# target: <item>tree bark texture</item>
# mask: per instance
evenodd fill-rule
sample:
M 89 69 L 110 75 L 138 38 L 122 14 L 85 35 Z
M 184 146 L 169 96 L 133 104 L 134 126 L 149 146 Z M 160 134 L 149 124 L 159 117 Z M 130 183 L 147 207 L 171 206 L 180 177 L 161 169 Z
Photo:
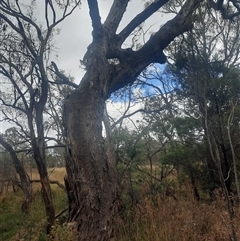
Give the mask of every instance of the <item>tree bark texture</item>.
M 69 203 L 69 222 L 76 222 L 77 227 L 79 234 L 79 240 L 108 240 L 113 234 L 113 223 L 117 217 L 120 206 L 119 191 L 117 180 L 116 170 L 113 164 L 115 160 L 109 160 L 106 152 L 106 148 L 102 134 L 102 122 L 106 97 L 101 88 L 99 88 L 99 83 L 104 84 L 104 78 L 100 77 L 105 73 L 100 74 L 97 70 L 92 70 L 82 81 L 82 86 L 71 94 L 70 98 L 65 103 L 65 111 L 68 140 L 68 146 L 66 162 L 67 171 L 68 175 L 66 181 L 66 188 L 68 193 Z
M 127 6 L 128 0 L 115 0 L 104 24 L 101 24 L 101 21 L 96 0 L 92 1 L 88 0 L 93 29 L 93 40 L 89 47 L 83 59 L 86 69 L 86 73 L 79 85 L 65 101 L 64 106 L 63 118 L 67 143 L 66 167 L 67 171 L 67 177 L 65 179 L 69 202 L 69 222 L 74 222 L 79 234 L 79 240 L 84 241 L 109 241 L 114 234 L 114 224 L 115 220 L 118 216 L 121 203 L 117 177 L 117 173 L 113 155 L 107 155 L 108 149 L 105 144 L 102 135 L 102 122 L 104 114 L 104 108 L 105 102 L 113 92 L 129 84 L 132 84 L 140 73 L 145 68 L 151 63 L 155 62 L 164 63 L 166 59 L 163 53 L 164 48 L 178 35 L 188 30 L 192 27 L 192 13 L 202 0 L 187 1 L 176 17 L 166 23 L 140 50 L 136 51 L 121 48 L 123 43 L 133 30 L 161 7 L 166 1 L 155 1 L 134 19 L 118 34 L 115 33 Z M 118 60 L 113 64 L 112 59 Z

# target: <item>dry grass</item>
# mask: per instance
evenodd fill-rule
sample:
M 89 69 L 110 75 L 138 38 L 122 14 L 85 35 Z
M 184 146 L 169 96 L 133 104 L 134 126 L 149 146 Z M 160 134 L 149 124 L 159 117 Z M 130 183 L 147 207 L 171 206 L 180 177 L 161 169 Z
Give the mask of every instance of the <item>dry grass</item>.
M 49 168 L 48 171 L 49 176 L 51 180 L 56 180 L 60 182 L 60 183 L 64 183 L 64 178 L 66 174 L 66 170 L 63 166 L 62 168 Z M 28 173 L 31 178 L 32 179 L 39 180 L 40 178 L 39 179 L 39 174 L 37 169 L 32 169 L 28 171 Z
M 64 178 L 66 175 L 66 170 L 63 166 L 62 168 L 53 168 L 48 171 L 50 171 L 49 176 L 51 180 L 56 180 L 63 184 L 64 182 Z
M 223 241 L 230 240 L 231 233 L 231 229 L 229 217 L 224 199 L 220 197 L 215 201 L 208 204 L 205 202 L 197 202 L 192 197 L 191 191 L 186 188 L 184 197 L 179 195 L 176 200 L 171 197 L 158 197 L 141 199 L 139 203 L 133 207 L 125 210 L 124 217 L 124 221 L 119 227 L 118 237 L 114 241 Z M 0 240 L 23 241 L 47 241 L 76 240 L 75 234 L 69 231 L 66 225 L 63 224 L 64 220 L 55 226 L 51 237 L 47 236 L 44 231 L 45 219 L 44 207 L 39 190 L 33 189 L 36 194 L 32 208 L 32 212 L 28 218 L 22 216 L 19 210 L 22 200 L 22 196 L 17 193 L 9 193 L 0 197 L 0 224 L 5 221 L 6 225 L 0 226 L 0 231 L 9 232 Z M 66 207 L 67 203 L 66 195 L 63 190 L 52 184 L 53 192 L 53 197 L 57 213 Z M 66 172 L 64 168 L 57 168 L 53 171 L 49 170 L 51 180 L 57 180 L 62 183 Z M 240 238 L 240 206 L 235 206 L 235 218 L 234 223 L 238 238 Z M 33 170 L 32 175 L 33 179 L 39 179 L 37 171 Z M 140 195 L 144 195 L 144 191 L 140 190 Z M 14 232 L 9 231 L 14 228 Z M 9 230 L 5 230 L 9 227 Z
M 223 200 L 219 200 L 210 204 L 210 205 L 192 200 L 179 200 L 177 201 L 169 198 L 164 200 L 159 198 L 153 203 L 152 201 L 146 200 L 135 208 L 132 212 L 128 212 L 125 221 L 120 230 L 120 233 L 117 241 L 198 241 L 223 241 L 230 240 L 231 230 L 229 216 L 226 210 L 225 204 Z M 235 214 L 236 216 L 235 221 L 235 225 L 238 237 L 240 237 L 240 209 L 236 207 Z
M 54 181 L 58 181 L 60 184 L 64 184 L 64 178 L 66 174 L 66 169 L 63 167 L 59 168 L 50 168 L 48 169 L 48 173 L 50 180 Z M 37 169 L 31 169 L 27 171 L 31 180 L 40 180 L 39 174 Z M 34 191 L 40 190 L 41 188 L 41 184 L 39 183 L 34 182 L 32 185 Z M 56 185 L 52 185 L 53 189 Z

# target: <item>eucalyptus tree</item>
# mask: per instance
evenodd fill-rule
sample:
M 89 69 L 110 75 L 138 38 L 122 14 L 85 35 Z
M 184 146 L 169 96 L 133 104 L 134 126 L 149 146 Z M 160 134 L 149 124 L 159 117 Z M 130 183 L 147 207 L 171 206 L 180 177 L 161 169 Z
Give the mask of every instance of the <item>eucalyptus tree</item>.
M 114 230 L 114 222 L 121 204 L 116 172 L 115 161 L 109 158 L 106 153 L 102 131 L 102 121 L 105 102 L 110 96 L 114 92 L 125 86 L 133 83 L 138 75 L 151 63 L 165 63 L 166 59 L 163 51 L 177 36 L 192 29 L 194 24 L 194 12 L 201 3 L 210 3 L 207 7 L 218 9 L 227 19 L 239 14 L 239 4 L 235 1 L 227 1 L 232 7 L 230 12 L 222 1 L 209 1 L 197 0 L 185 1 L 178 9 L 174 17 L 163 25 L 137 50 L 130 48 L 123 48 L 125 42 L 132 32 L 170 1 L 153 1 L 147 4 L 145 9 L 132 19 L 123 29 L 118 29 L 130 0 L 114 0 L 104 22 L 101 21 L 97 0 L 92 1 L 88 0 L 90 18 L 92 22 L 92 40 L 82 61 L 86 68 L 86 72 L 79 85 L 64 102 L 64 125 L 67 138 L 68 155 L 66 161 L 67 174 L 66 183 L 69 201 L 69 221 L 75 222 L 79 235 L 79 240 L 109 240 Z
M 113 234 L 114 220 L 118 214 L 120 202 L 120 195 L 116 176 L 116 167 L 113 165 L 114 161 L 109 159 L 105 151 L 104 140 L 102 136 L 102 120 L 105 102 L 113 92 L 125 86 L 134 82 L 136 78 L 150 63 L 155 62 L 164 63 L 166 59 L 163 53 L 164 48 L 178 35 L 192 28 L 192 14 L 201 1 L 188 1 L 174 18 L 166 23 L 147 43 L 135 52 L 132 48 L 123 49 L 122 46 L 133 30 L 141 24 L 164 5 L 168 1 L 156 1 L 151 4 L 129 22 L 125 28 L 118 33 L 116 32 L 126 10 L 129 1 L 119 1 L 115 0 L 106 19 L 103 24 L 98 10 L 98 5 L 97 1 L 88 1 L 93 30 L 93 39 L 83 59 L 83 63 L 86 68 L 86 73 L 80 83 L 79 87 L 71 93 L 64 103 L 64 124 L 68 139 L 68 155 L 66 163 L 67 173 L 66 187 L 67 187 L 70 206 L 69 207 L 69 221 L 75 221 L 79 234 L 79 240 L 109 240 Z M 111 59 L 116 59 L 117 62 L 112 63 Z
M 239 197 L 239 185 L 237 169 L 237 161 L 236 154 L 238 150 L 238 144 L 239 122 L 239 86 L 240 71 L 239 68 L 239 53 L 240 48 L 239 41 L 239 28 L 240 20 L 237 16 L 232 23 L 221 18 L 225 14 L 220 15 L 218 11 L 205 11 L 205 8 L 200 7 L 196 12 L 195 18 L 196 18 L 195 28 L 183 35 L 169 47 L 173 62 L 172 72 L 175 73 L 180 84 L 179 93 L 190 103 L 197 107 L 198 119 L 200 121 L 204 136 L 202 143 L 208 146 L 205 156 L 209 179 L 214 185 L 211 190 L 218 186 L 222 187 L 226 201 L 231 221 L 232 222 L 234 218 L 234 214 L 232 204 L 229 196 L 232 190 L 234 184 L 237 188 L 238 199 Z M 234 226 L 232 224 L 232 236 L 233 240 L 237 240 Z
M 239 25 L 240 21 L 237 17 L 232 24 L 222 19 L 218 12 L 205 12 L 203 8 L 199 8 L 196 14 L 196 22 L 193 30 L 179 38 L 169 49 L 174 60 L 174 67 L 170 69 L 176 73 L 179 82 L 181 86 L 179 90 L 189 104 L 195 108 L 195 113 L 197 108 L 197 115 L 201 121 L 201 125 L 208 140 L 215 140 L 220 149 L 220 168 L 225 180 L 226 187 L 230 193 L 233 175 L 229 175 L 231 171 L 232 161 L 231 149 L 229 145 L 229 138 L 227 134 L 227 120 L 231 109 L 238 100 L 239 96 L 238 92 L 239 86 L 239 72 L 238 68 L 239 64 Z M 207 158 L 207 163 L 212 177 L 216 176 L 211 170 L 215 169 L 215 173 L 217 173 L 218 163 L 212 163 L 211 158 Z M 235 136 L 234 131 L 230 135 Z
M 166 57 L 162 51 L 179 35 L 192 29 L 194 25 L 194 12 L 200 4 L 207 3 L 209 9 L 213 8 L 221 12 L 223 17 L 232 19 L 239 14 L 239 3 L 235 0 L 222 1 L 186 0 L 178 7 L 171 20 L 159 25 L 159 29 L 139 48 L 124 48 L 125 43 L 132 33 L 155 13 L 172 1 L 164 0 L 157 0 L 148 2 L 143 10 L 121 29 L 119 27 L 130 0 L 114 0 L 104 22 L 101 21 L 97 0 L 87 0 L 92 26 L 92 42 L 88 47 L 86 54 L 81 62 L 85 67 L 86 72 L 77 88 L 71 92 L 64 102 L 63 121 L 66 137 L 67 152 L 66 161 L 67 176 L 66 181 L 69 203 L 69 222 L 74 222 L 74 226 L 79 233 L 79 240 L 110 240 L 114 233 L 114 222 L 118 215 L 121 203 L 114 157 L 108 155 L 102 135 L 102 124 L 105 102 L 110 96 L 114 92 L 125 86 L 133 83 L 138 75 L 151 63 L 165 63 Z M 24 60 L 20 66 L 2 58 L 10 68 L 7 69 L 3 67 L 1 73 L 11 81 L 16 89 L 12 106 L 19 111 L 25 106 L 32 121 L 35 117 L 36 124 L 34 129 L 31 121 L 29 130 L 37 130 L 37 136 L 31 134 L 31 142 L 34 147 L 42 147 L 34 153 L 35 159 L 44 158 L 43 128 L 37 125 L 43 121 L 42 111 L 46 102 L 48 91 L 48 80 L 43 56 L 48 47 L 47 43 L 55 26 L 67 16 L 67 6 L 70 2 L 55 1 L 62 8 L 63 14 L 58 21 L 53 1 L 45 1 L 45 31 L 30 18 L 23 14 L 19 1 L 0 1 L 0 17 L 7 26 L 3 25 L 3 31 L 10 28 L 24 41 L 19 41 L 17 46 L 24 46 L 25 54 Z M 34 67 L 24 73 L 21 79 L 29 91 L 18 88 L 18 83 L 13 81 L 14 75 L 19 74 L 19 68 L 30 68 L 26 61 L 34 64 Z M 49 219 L 49 224 L 52 224 L 54 213 L 52 206 L 45 205 Z M 46 195 L 45 204 L 51 203 L 49 186 L 43 186 L 43 191 Z M 38 161 L 39 171 L 43 171 L 42 181 L 43 185 L 46 180 L 45 165 Z M 31 104 L 23 101 L 23 107 L 16 104 L 19 99 L 24 98 L 27 94 Z M 12 53 L 10 46 L 3 53 L 10 53 L 18 56 L 18 51 Z M 35 85 L 31 88 L 25 78 L 30 78 L 30 85 Z M 29 8 L 28 14 L 33 13 L 34 8 Z M 59 78 L 64 77 L 55 71 Z M 34 35 L 36 41 L 30 41 Z M 37 1 L 31 1 L 32 5 Z M 1 103 L 5 103 L 3 97 Z
M 36 162 L 40 177 L 42 188 L 42 196 L 44 201 L 47 218 L 47 231 L 50 232 L 50 229 L 54 222 L 55 218 L 55 214 L 46 163 L 45 150 L 45 135 L 46 129 L 44 125 L 44 110 L 48 99 L 49 89 L 49 81 L 50 75 L 48 70 L 49 62 L 49 55 L 52 50 L 52 39 L 56 31 L 56 27 L 71 14 L 74 9 L 79 5 L 80 1 L 63 3 L 60 1 L 46 1 L 42 4 L 35 1 L 30 1 L 23 3 L 17 1 L 0 1 L 0 2 L 0 28 L 1 33 L 0 40 L 1 44 L 0 49 L 0 75 L 5 84 L 1 89 L 0 98 L 3 120 L 16 126 L 31 146 L 34 159 Z M 35 9 L 39 9 L 44 8 L 42 20 L 37 18 Z M 13 150 L 8 149 L 11 154 Z

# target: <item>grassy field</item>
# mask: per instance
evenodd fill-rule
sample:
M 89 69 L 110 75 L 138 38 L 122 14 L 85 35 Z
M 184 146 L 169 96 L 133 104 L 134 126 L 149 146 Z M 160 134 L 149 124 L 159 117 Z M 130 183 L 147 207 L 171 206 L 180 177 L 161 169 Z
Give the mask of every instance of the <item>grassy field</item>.
M 66 171 L 64 167 L 60 168 L 50 168 L 48 171 L 50 180 L 56 180 L 63 184 L 64 182 L 64 178 L 66 174 Z M 37 170 L 38 169 L 31 169 L 33 170 L 28 170 L 29 175 L 34 181 L 34 179 L 39 180 L 39 174 Z
M 231 231 L 229 218 L 224 200 L 220 197 L 215 201 L 208 204 L 205 202 L 198 202 L 193 199 L 189 190 L 189 195 L 183 197 L 179 196 L 176 201 L 173 197 L 155 197 L 153 201 L 150 197 L 142 198 L 140 202 L 133 206 L 126 206 L 124 213 L 124 220 L 119 225 L 118 235 L 115 241 L 206 241 L 223 241 L 230 240 Z M 40 187 L 39 183 L 34 183 L 33 187 L 34 199 L 31 214 L 25 217 L 21 212 L 21 205 L 23 197 L 21 190 L 15 193 L 11 191 L 0 196 L 0 241 L 8 240 L 15 241 L 45 241 L 49 240 L 56 241 L 75 240 L 75 235 L 69 230 L 65 224 L 66 217 L 64 215 L 59 218 L 55 226 L 51 237 L 47 236 L 44 229 L 45 219 L 44 206 L 41 197 Z M 67 198 L 65 192 L 56 185 L 52 185 L 54 203 L 57 213 L 67 207 Z M 62 183 L 65 173 L 64 168 L 57 168 L 54 170 L 49 170 L 51 180 L 57 180 Z M 238 236 L 240 239 L 240 209 L 237 205 L 235 208 L 235 217 L 234 224 Z M 38 179 L 38 175 L 35 170 L 32 174 L 32 179 Z
M 12 192 L 11 190 L 7 193 L 3 193 L 0 197 L 0 241 L 8 240 L 17 241 L 29 241 L 42 241 L 50 239 L 45 235 L 45 216 L 44 205 L 41 196 L 41 183 L 33 183 L 32 187 L 33 195 L 33 202 L 30 215 L 24 216 L 21 211 L 21 206 L 23 199 L 23 194 L 21 190 L 17 192 Z M 67 197 L 65 191 L 58 187 L 56 184 L 51 185 L 52 189 L 53 197 L 55 208 L 57 213 L 61 211 L 67 207 Z M 50 180 L 56 180 L 63 184 L 64 182 L 65 168 L 58 168 L 56 169 L 49 169 Z M 39 175 L 37 170 L 32 170 L 29 174 L 33 180 L 39 180 Z M 59 228 L 63 222 L 66 222 L 63 215 L 58 221 L 59 225 L 55 228 Z M 55 239 L 58 240 L 66 240 L 66 239 Z M 63 238 L 65 236 L 61 234 Z

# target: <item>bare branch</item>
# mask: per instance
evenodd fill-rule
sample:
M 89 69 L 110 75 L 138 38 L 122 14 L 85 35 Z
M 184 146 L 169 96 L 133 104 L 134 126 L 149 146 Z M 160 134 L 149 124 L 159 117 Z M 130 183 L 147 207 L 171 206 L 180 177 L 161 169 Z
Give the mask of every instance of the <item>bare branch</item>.
M 61 189 L 65 190 L 65 186 L 58 181 L 54 180 L 49 180 L 50 184 L 55 184 L 61 188 Z M 34 179 L 30 181 L 32 182 L 30 183 L 41 183 L 41 180 Z
M 60 82 L 50 82 L 53 84 L 65 84 L 73 87 L 76 88 L 78 87 L 78 85 L 69 80 L 69 78 L 65 76 L 65 75 L 60 72 L 55 62 L 53 60 L 51 63 L 54 69 L 54 72 L 57 76 L 59 78 L 63 81 L 59 83 Z
M 189 30 L 193 27 L 192 18 L 192 14 L 202 1 L 200 0 L 187 0 L 177 15 L 171 20 L 164 24 L 162 28 L 153 36 L 148 41 L 138 52 L 139 57 L 144 55 L 145 59 L 149 57 L 150 60 L 151 58 L 151 62 L 157 62 L 162 63 L 164 62 L 163 55 L 162 51 L 168 46 L 170 42 L 174 40 L 175 37 Z M 148 52 L 149 56 L 145 56 Z
M 20 176 L 21 178 L 26 175 L 25 169 L 24 168 L 21 162 L 17 156 L 16 153 L 10 144 L 4 139 L 3 135 L 0 134 L 0 143 L 9 153 L 13 162 L 14 166 L 16 170 Z
M 132 20 L 118 35 L 120 43 L 121 45 L 125 40 L 129 35 L 130 35 L 132 31 L 146 20 L 154 13 L 159 9 L 166 3 L 170 0 L 156 0 L 152 3 L 145 9 Z
M 93 31 L 92 34 L 94 39 L 97 38 L 101 37 L 102 33 L 102 28 L 101 19 L 98 6 L 97 0 L 88 0 L 89 11 L 92 22 Z
M 227 8 L 225 8 L 224 3 L 224 1 L 223 0 L 219 0 L 216 2 L 215 2 L 212 0 L 210 2 L 212 8 L 216 10 L 221 12 L 223 20 L 224 19 L 230 19 L 228 20 L 233 21 L 234 18 L 240 15 L 240 10 L 239 1 L 233 0 L 229 0 L 229 4 L 231 2 L 236 9 L 237 11 L 233 13 L 229 14 Z
M 28 148 L 26 149 L 14 150 L 15 153 L 23 153 L 24 152 L 29 153 L 33 152 L 33 149 L 32 148 Z M 63 144 L 60 145 L 48 146 L 45 147 L 45 149 L 63 148 L 67 146 Z M 0 150 L 0 153 L 4 153 L 6 152 L 1 152 Z M 0 143 L 1 145 L 1 141 Z
M 115 34 L 121 20 L 129 2 L 129 0 L 114 0 L 109 13 L 104 23 L 104 28 L 107 29 L 108 32 L 111 37 Z
M 60 216 L 68 210 L 68 207 L 64 209 L 57 214 L 55 215 L 55 219 L 59 218 Z
M 49 5 L 52 11 L 53 19 L 53 23 L 57 22 L 56 21 L 56 13 L 54 7 L 52 3 L 52 0 L 46 0 L 46 4 L 50 4 Z

